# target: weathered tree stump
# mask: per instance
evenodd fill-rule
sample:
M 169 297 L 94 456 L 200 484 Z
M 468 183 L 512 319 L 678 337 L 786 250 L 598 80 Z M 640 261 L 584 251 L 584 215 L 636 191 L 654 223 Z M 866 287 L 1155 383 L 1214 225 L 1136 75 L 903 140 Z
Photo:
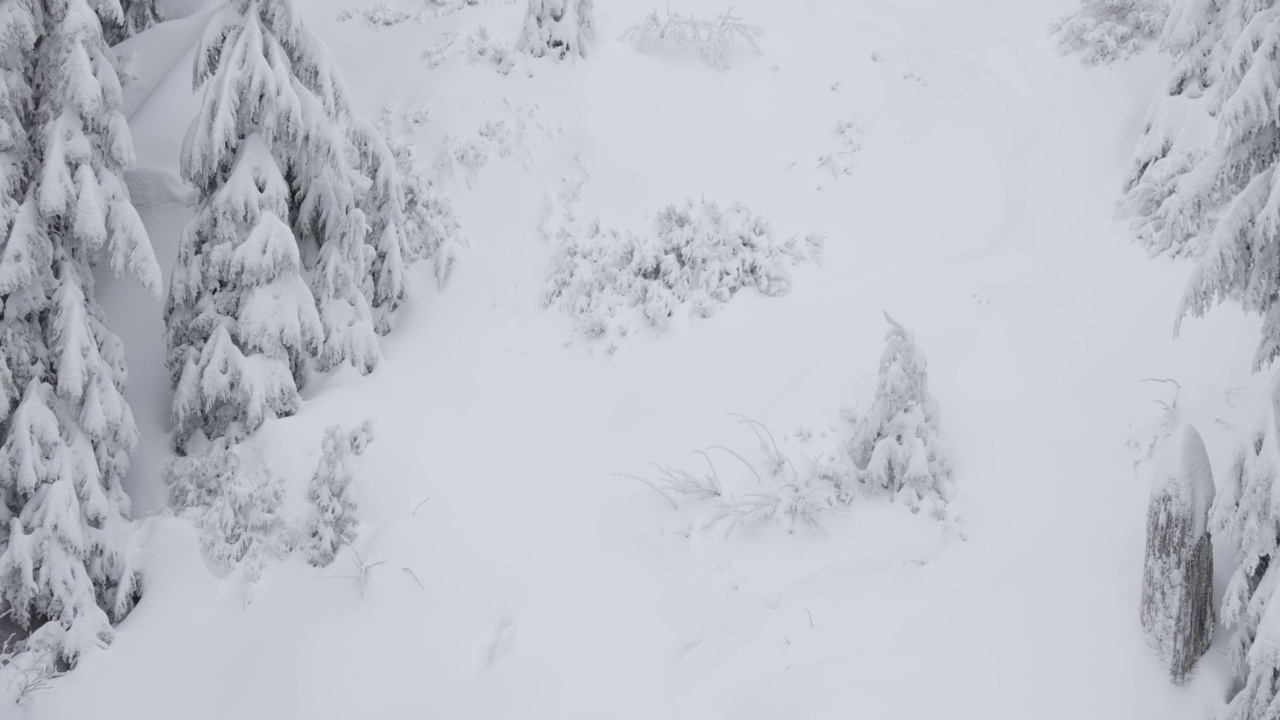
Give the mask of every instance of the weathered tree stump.
M 1212 472 L 1202 439 L 1194 428 L 1186 426 L 1169 439 L 1154 478 L 1148 514 L 1141 612 L 1141 621 L 1149 641 L 1169 667 L 1172 680 L 1179 685 L 1184 683 L 1198 660 L 1209 648 L 1215 623 L 1212 582 L 1213 566 L 1211 539 L 1208 529 L 1208 516 L 1214 495 Z

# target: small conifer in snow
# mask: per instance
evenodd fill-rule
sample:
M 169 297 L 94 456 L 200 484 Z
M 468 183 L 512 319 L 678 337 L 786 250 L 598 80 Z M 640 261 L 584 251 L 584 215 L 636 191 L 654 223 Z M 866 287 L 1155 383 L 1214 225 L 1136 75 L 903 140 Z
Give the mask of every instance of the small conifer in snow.
M 1156 470 L 1148 513 L 1141 613 L 1141 621 L 1149 641 L 1160 654 L 1176 684 L 1183 685 L 1197 661 L 1207 650 L 1212 639 L 1215 620 L 1213 605 L 1213 551 L 1209 528 L 1209 516 L 1215 490 L 1208 456 L 1199 432 L 1186 425 L 1168 440 L 1161 466 Z
M 927 386 L 927 361 L 912 333 L 885 313 L 890 328 L 886 336 L 887 344 L 882 354 L 874 402 L 870 408 L 857 416 L 853 436 L 848 447 L 850 455 L 857 469 L 859 481 L 872 492 L 882 492 L 902 500 L 915 512 L 923 510 L 936 517 L 943 518 L 948 497 L 951 472 L 946 446 L 938 436 L 938 406 Z
M 308 526 L 309 548 L 309 562 L 318 567 L 331 564 L 341 547 L 354 541 L 358 529 L 355 514 L 358 506 L 353 474 L 349 464 L 349 456 L 361 454 L 373 438 L 372 425 L 367 421 L 349 433 L 336 424 L 326 429 L 322 445 L 322 456 L 312 479 L 308 495 L 313 507 L 312 517 Z
M 516 49 L 539 58 L 547 54 L 560 60 L 570 56 L 585 57 L 595 37 L 595 27 L 593 0 L 529 0 L 521 33 L 516 44 Z

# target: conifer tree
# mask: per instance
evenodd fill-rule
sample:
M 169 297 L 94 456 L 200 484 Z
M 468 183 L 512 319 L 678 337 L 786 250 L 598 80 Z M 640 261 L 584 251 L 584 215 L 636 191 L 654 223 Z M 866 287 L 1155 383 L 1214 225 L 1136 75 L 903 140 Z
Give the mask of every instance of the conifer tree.
M 30 633 L 23 645 L 42 656 L 73 664 L 84 652 L 111 640 L 110 622 L 126 615 L 134 601 L 138 585 L 126 551 L 128 502 L 120 484 L 139 438 L 122 390 L 127 379 L 122 344 L 106 327 L 104 314 L 94 296 L 93 266 L 103 262 L 119 274 L 130 274 L 157 295 L 161 279 L 147 237 L 124 184 L 123 173 L 134 161 L 129 130 L 120 109 L 120 87 L 113 57 L 103 37 L 103 23 L 119 17 L 110 3 L 89 4 L 86 0 L 14 0 L 0 10 L 0 36 L 17 43 L 0 53 L 5 82 L 0 110 L 3 121 L 4 246 L 0 253 L 0 385 L 5 393 L 0 409 L 0 520 L 6 525 L 0 539 L 0 606 Z
M 539 57 L 550 55 L 558 59 L 563 59 L 568 56 L 586 57 L 595 35 L 593 0 L 529 0 L 522 30 L 516 44 L 517 50 Z
M 266 418 L 293 414 L 300 404 L 298 392 L 312 363 L 323 371 L 346 362 L 367 373 L 380 359 L 374 325 L 387 326 L 383 316 L 402 292 L 397 271 L 401 237 L 393 207 L 404 200 L 397 176 L 369 179 L 351 161 L 371 145 L 347 136 L 352 119 L 340 76 L 323 43 L 303 26 L 292 0 L 235 0 L 206 30 L 196 61 L 195 85 L 204 88 L 203 104 L 183 147 L 182 171 L 201 193 L 200 207 L 183 236 L 166 309 L 170 371 L 176 387 L 174 406 L 178 447 L 184 451 L 191 437 L 238 439 L 254 431 Z M 365 209 L 379 213 L 371 228 Z
M 927 361 L 912 333 L 885 313 L 890 328 L 886 336 L 887 343 L 881 357 L 875 399 L 872 406 L 857 417 L 849 452 L 858 470 L 859 481 L 872 492 L 883 492 L 902 500 L 915 512 L 924 509 L 929 514 L 939 518 L 944 516 L 951 471 L 945 445 L 938 436 L 938 404 L 927 388 Z

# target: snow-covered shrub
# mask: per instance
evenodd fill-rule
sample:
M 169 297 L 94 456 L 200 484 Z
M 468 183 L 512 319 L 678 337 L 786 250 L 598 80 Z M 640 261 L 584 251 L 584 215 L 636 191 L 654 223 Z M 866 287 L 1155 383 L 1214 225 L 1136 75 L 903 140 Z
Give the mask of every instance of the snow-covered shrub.
M 854 482 L 851 468 L 834 453 L 809 454 L 794 446 L 780 445 L 767 427 L 755 420 L 740 417 L 740 422 L 750 428 L 758 442 L 758 451 L 754 460 L 722 445 L 699 451 L 707 467 L 705 471 L 695 472 L 664 465 L 657 466 L 658 474 L 655 479 L 625 475 L 646 485 L 677 509 L 699 506 L 709 511 L 699 522 L 703 529 L 723 524 L 727 534 L 737 530 L 753 530 L 768 522 L 782 522 L 790 533 L 802 528 L 821 532 L 824 516 L 851 501 Z M 721 476 L 713 457 L 719 457 L 738 472 Z
M 537 57 L 548 55 L 560 59 L 570 56 L 585 57 L 595 38 L 595 27 L 593 0 L 529 0 L 521 33 L 516 42 L 516 50 Z
M 820 252 L 823 239 L 816 235 L 777 241 L 768 222 L 739 204 L 723 211 L 713 202 L 687 200 L 681 205 L 669 205 L 654 217 L 652 234 L 639 235 L 605 227 L 595 220 L 579 231 L 570 209 L 562 219 L 571 224 L 543 233 L 560 241 L 550 268 L 544 306 L 556 306 L 573 319 L 579 330 L 592 339 L 619 332 L 617 315 L 626 308 L 635 308 L 645 323 L 657 329 L 665 329 L 676 312 L 686 307 L 695 317 L 709 317 L 741 290 L 752 289 L 766 296 L 784 296 L 791 288 L 790 266 L 814 259 Z
M 391 27 L 407 22 L 421 23 L 424 19 L 424 13 L 399 10 L 391 7 L 384 2 L 376 2 L 371 6 L 358 9 L 348 9 L 340 13 L 336 19 L 341 22 L 352 19 L 359 15 L 370 27 L 379 28 Z
M 858 481 L 871 492 L 888 494 L 903 501 L 915 512 L 922 510 L 940 519 L 944 517 L 950 489 L 951 468 L 947 450 L 938 433 L 938 405 L 927 387 L 927 361 L 912 333 L 885 313 L 890 328 L 886 336 L 887 343 L 881 357 L 875 398 L 871 407 L 857 415 L 853 435 L 847 450 L 858 471 Z
M 21 704 L 30 699 L 33 694 L 50 687 L 50 682 L 64 673 L 59 669 L 56 657 L 47 653 L 40 653 L 26 648 L 25 642 L 15 641 L 15 636 L 11 634 L 0 643 L 0 699 L 6 690 L 14 704 Z
M 166 19 L 162 14 L 164 8 L 162 3 L 158 3 L 154 0 L 119 0 L 121 13 L 118 17 L 114 17 L 104 23 L 104 35 L 108 43 L 114 45 L 145 30 L 153 25 Z
M 1208 525 L 1215 490 L 1208 455 L 1200 435 L 1190 426 L 1184 426 L 1170 440 L 1164 451 L 1161 465 L 1154 474 L 1148 516 L 1141 610 L 1141 622 L 1149 641 L 1167 665 L 1175 684 L 1183 685 L 1198 660 L 1207 650 L 1212 639 L 1215 620 L 1213 605 L 1213 551 Z
M 213 444 L 204 454 L 174 459 L 165 469 L 165 481 L 168 486 L 170 507 L 177 516 L 190 520 L 200 531 L 202 548 L 209 561 L 222 572 L 227 572 L 243 562 L 246 576 L 251 582 L 259 578 L 267 558 L 279 556 L 293 548 L 294 540 L 282 507 L 285 496 L 284 482 L 260 462 L 243 459 L 239 448 L 221 442 Z
M 491 38 L 486 28 L 481 27 L 465 39 L 465 49 L 466 61 L 468 65 L 474 65 L 485 62 L 494 66 L 499 74 L 505 75 L 509 73 L 514 66 L 514 56 L 508 45 Z
M 1056 36 L 1061 54 L 1079 54 L 1086 65 L 1108 64 L 1140 52 L 1149 42 L 1159 38 L 1169 12 L 1169 0 L 1080 0 L 1081 8 L 1052 22 L 1049 31 Z
M 711 20 L 704 20 L 668 11 L 664 19 L 655 10 L 624 33 L 622 39 L 632 42 L 639 51 L 647 51 L 662 47 L 688 48 L 697 50 L 706 62 L 717 69 L 727 69 L 736 43 L 740 41 L 756 52 L 760 52 L 758 40 L 764 33 L 762 28 L 742 22 L 741 18 L 734 15 L 730 9 Z
M 457 32 L 451 31 L 447 31 L 441 37 L 440 41 L 424 49 L 420 56 L 425 60 L 429 69 L 433 69 L 437 68 L 447 60 L 458 36 Z
M 329 565 L 343 545 L 349 544 L 355 539 L 358 522 L 354 514 L 358 507 L 354 478 L 349 463 L 350 454 L 360 455 L 373 439 L 372 424 L 367 421 L 352 431 L 344 431 L 338 424 L 327 428 L 322 443 L 322 455 L 311 481 L 308 496 L 312 506 L 312 514 L 307 526 L 307 550 L 309 563 L 317 567 Z

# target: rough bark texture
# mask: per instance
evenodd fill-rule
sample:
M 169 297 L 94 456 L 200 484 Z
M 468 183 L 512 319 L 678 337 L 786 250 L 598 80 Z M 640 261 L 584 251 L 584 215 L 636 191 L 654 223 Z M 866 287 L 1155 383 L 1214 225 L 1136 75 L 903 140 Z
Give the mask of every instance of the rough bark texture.
M 1149 509 L 1141 613 L 1141 621 L 1149 640 L 1169 667 L 1173 681 L 1180 685 L 1186 681 L 1199 658 L 1206 652 L 1211 642 L 1215 621 L 1212 592 L 1213 559 L 1210 534 L 1205 530 L 1196 535 L 1197 526 L 1204 529 L 1205 523 L 1194 518 L 1195 506 L 1178 497 L 1179 484 L 1174 481 L 1153 495 Z

